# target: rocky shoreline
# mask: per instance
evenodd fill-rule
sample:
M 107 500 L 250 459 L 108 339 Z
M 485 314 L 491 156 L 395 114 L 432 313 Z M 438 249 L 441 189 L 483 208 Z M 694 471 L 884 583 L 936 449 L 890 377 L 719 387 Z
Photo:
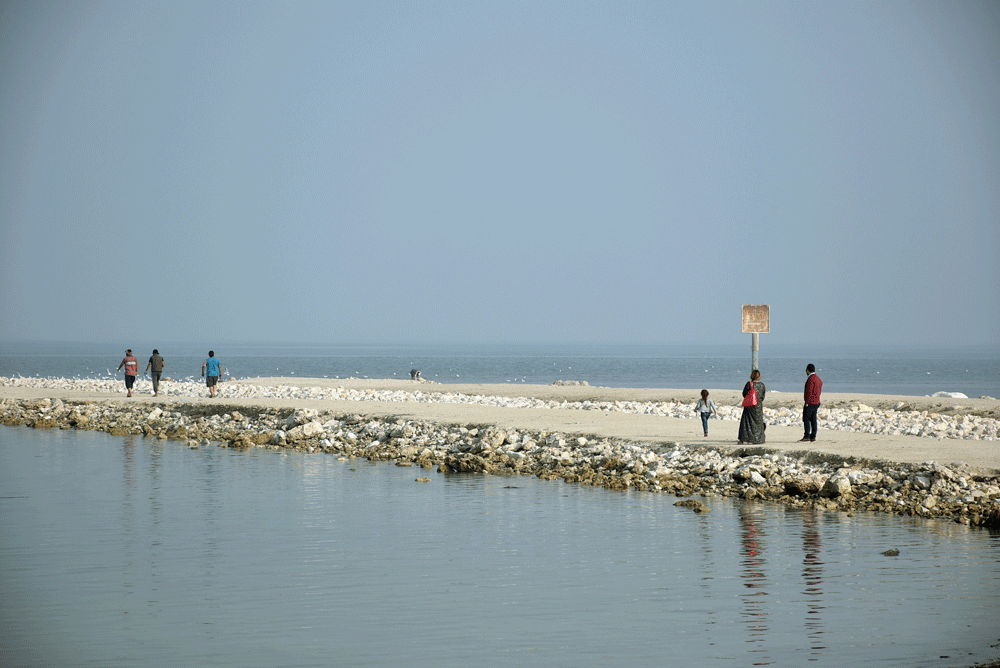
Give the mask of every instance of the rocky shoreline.
M 813 453 L 780 454 L 761 447 L 708 448 L 665 442 L 655 444 L 543 430 L 511 430 L 488 424 L 450 424 L 302 408 L 275 408 L 229 402 L 225 395 L 211 403 L 173 401 L 161 405 L 83 400 L 5 398 L 0 403 L 0 423 L 9 426 L 97 430 L 116 435 L 130 434 L 178 441 L 190 447 L 262 448 L 383 461 L 447 473 L 486 473 L 494 475 L 528 475 L 620 490 L 630 489 L 669 493 L 680 497 L 717 496 L 767 500 L 795 507 L 852 513 L 867 511 L 930 518 L 945 518 L 973 526 L 1000 528 L 1000 474 L 958 464 L 881 462 Z M 225 389 L 233 393 L 281 394 L 301 388 L 256 388 L 227 383 Z M 994 418 L 980 417 L 981 434 L 995 433 Z M 624 409 L 670 411 L 669 407 L 620 406 Z M 699 511 L 708 508 L 689 497 L 684 503 Z M 933 428 L 923 430 L 930 436 L 941 433 Z M 941 416 L 929 416 L 932 422 L 942 423 Z M 684 417 L 690 417 L 690 406 L 684 406 Z

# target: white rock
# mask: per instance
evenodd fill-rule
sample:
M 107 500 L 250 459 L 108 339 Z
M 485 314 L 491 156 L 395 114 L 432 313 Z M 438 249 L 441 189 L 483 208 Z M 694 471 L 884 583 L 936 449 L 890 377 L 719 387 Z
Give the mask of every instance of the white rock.
M 846 476 L 831 476 L 824 484 L 818 496 L 829 498 L 835 498 L 850 493 L 851 489 L 851 484 Z
M 303 424 L 312 420 L 318 415 L 318 411 L 314 409 L 301 408 L 295 410 L 285 421 L 286 425 L 290 427 Z
M 868 484 L 872 482 L 874 478 L 872 474 L 856 470 L 851 470 L 846 474 L 849 481 L 852 485 Z

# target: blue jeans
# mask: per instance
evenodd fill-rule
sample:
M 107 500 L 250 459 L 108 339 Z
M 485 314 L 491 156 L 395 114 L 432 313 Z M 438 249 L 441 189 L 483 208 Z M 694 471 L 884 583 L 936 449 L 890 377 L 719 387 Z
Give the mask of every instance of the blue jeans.
M 807 405 L 803 409 L 804 439 L 812 441 L 816 441 L 818 421 L 817 416 L 819 404 Z
M 711 414 L 710 412 L 700 412 L 703 428 L 703 430 L 706 434 L 708 431 L 708 421 Z

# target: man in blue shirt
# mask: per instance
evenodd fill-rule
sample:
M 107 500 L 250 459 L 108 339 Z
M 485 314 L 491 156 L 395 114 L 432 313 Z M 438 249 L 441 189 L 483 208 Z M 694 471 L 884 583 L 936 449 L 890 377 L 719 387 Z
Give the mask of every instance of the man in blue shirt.
M 210 397 L 214 398 L 216 395 L 217 383 L 220 376 L 220 361 L 214 357 L 214 351 L 209 351 L 209 356 L 202 365 L 202 376 L 206 378 L 206 382 L 210 392 Z

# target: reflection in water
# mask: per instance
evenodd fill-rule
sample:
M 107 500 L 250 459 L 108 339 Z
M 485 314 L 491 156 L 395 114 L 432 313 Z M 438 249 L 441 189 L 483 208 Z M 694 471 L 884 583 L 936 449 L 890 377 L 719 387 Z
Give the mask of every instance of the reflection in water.
M 808 515 L 803 516 L 803 546 L 804 556 L 802 573 L 805 586 L 804 593 L 807 603 L 807 611 L 805 619 L 805 627 L 811 654 L 810 661 L 816 661 L 826 648 L 822 637 L 824 632 L 821 612 L 824 608 L 823 603 L 823 588 L 824 564 L 820 557 L 822 546 L 821 535 L 817 527 L 816 515 Z
M 125 594 L 130 595 L 134 593 L 135 584 L 141 575 L 136 572 L 136 556 L 142 548 L 138 542 L 144 523 L 139 516 L 137 505 L 137 493 L 140 483 L 137 468 L 137 459 L 141 456 L 136 450 L 135 436 L 131 434 L 124 436 L 122 461 L 123 473 L 122 496 L 123 496 L 121 529 L 123 552 L 122 575 L 122 584 Z
M 766 648 L 756 643 L 765 643 L 768 632 L 768 613 L 765 606 L 768 582 L 764 571 L 765 561 L 763 554 L 765 532 L 763 519 L 756 514 L 754 509 L 745 505 L 740 505 L 739 516 L 741 528 L 741 555 L 742 571 L 741 576 L 744 580 L 744 587 L 750 590 L 742 595 L 744 610 L 742 614 L 746 621 L 749 643 L 755 643 L 749 651 L 757 653 L 766 652 Z M 768 665 L 771 661 L 759 656 L 753 665 Z
M 699 541 L 698 546 L 701 559 L 700 563 L 703 573 L 700 579 L 699 586 L 708 597 L 711 593 L 717 567 L 715 557 L 713 553 L 713 536 L 714 526 L 706 517 L 702 517 L 698 525 L 697 533 Z M 715 614 L 715 610 L 711 609 L 708 614 Z
M 154 583 L 162 568 L 158 561 L 162 544 L 161 527 L 164 509 L 160 493 L 163 455 L 163 443 L 147 441 L 140 436 L 129 434 L 123 437 L 123 481 L 121 489 L 122 500 L 121 543 L 123 547 L 123 559 L 121 569 L 121 585 L 127 595 L 134 595 Z M 142 463 L 147 464 L 147 473 L 143 475 Z
M 704 642 L 710 647 L 715 645 L 714 635 L 718 632 L 714 628 L 718 623 L 724 625 L 726 615 L 721 611 L 719 603 L 713 600 L 719 586 L 717 579 L 717 574 L 720 568 L 714 547 L 716 528 L 714 517 L 710 519 L 706 514 L 699 514 L 697 525 L 697 552 L 699 560 L 701 575 L 698 581 L 698 595 L 702 597 L 705 602 L 703 613 L 704 631 L 706 635 Z M 722 568 L 729 571 L 728 564 Z
M 537 479 L 443 474 L 418 485 L 413 469 L 317 455 L 210 447 L 194 448 L 146 438 L 0 428 L 0 646 L 9 652 L 6 664 L 127 668 L 138 665 L 212 665 L 220 668 L 435 665 L 440 668 L 563 665 L 585 668 L 613 665 L 782 666 L 878 666 L 882 668 L 944 668 L 994 659 L 1000 588 L 1000 535 L 956 524 L 867 514 L 793 512 L 771 505 L 715 499 L 710 515 L 679 512 L 668 495 L 616 492 Z M 886 559 L 879 552 L 894 545 L 906 548 L 899 559 Z

